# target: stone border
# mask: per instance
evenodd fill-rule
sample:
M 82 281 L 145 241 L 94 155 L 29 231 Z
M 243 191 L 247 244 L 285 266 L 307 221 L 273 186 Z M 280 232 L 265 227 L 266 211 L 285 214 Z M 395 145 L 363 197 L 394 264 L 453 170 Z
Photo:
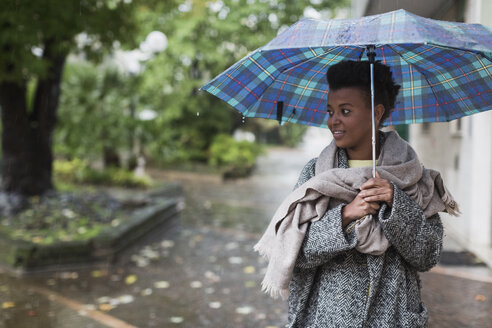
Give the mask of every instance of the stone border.
M 130 219 L 116 227 L 109 227 L 103 230 L 94 238 L 84 241 L 77 241 L 59 242 L 48 245 L 43 245 L 21 240 L 13 239 L 4 234 L 0 233 L 0 265 L 7 270 L 18 274 L 55 269 L 66 266 L 70 267 L 91 264 L 100 262 L 107 263 L 113 262 L 118 254 L 147 235 L 165 222 L 177 216 L 180 211 L 179 203 L 183 193 L 180 184 L 171 184 L 164 187 L 144 193 L 153 200 L 152 204 L 136 211 Z

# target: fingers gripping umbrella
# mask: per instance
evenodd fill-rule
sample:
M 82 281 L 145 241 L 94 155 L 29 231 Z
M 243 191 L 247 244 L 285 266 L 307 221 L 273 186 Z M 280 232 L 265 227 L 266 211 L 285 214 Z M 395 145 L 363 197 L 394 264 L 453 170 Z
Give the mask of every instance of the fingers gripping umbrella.
M 225 101 L 247 117 L 257 117 L 327 128 L 328 113 L 326 105 L 329 88 L 325 76 L 328 67 L 344 60 L 378 60 L 391 68 L 396 83 L 402 86 L 393 111 L 384 124 L 389 125 L 448 121 L 476 113 L 492 109 L 492 30 L 479 24 L 468 24 L 427 19 L 402 10 L 354 19 L 323 20 L 303 19 L 295 24 L 265 45 L 245 57 L 201 88 Z M 373 121 L 373 177 L 375 174 L 375 134 Z M 371 65 L 372 108 L 374 112 L 374 85 Z

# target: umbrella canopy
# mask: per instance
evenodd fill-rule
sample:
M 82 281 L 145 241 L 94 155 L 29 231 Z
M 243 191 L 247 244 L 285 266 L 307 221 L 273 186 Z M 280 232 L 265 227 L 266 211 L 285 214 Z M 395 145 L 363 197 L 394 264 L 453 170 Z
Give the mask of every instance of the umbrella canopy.
M 375 58 L 391 68 L 396 83 L 402 86 L 393 111 L 385 125 L 448 121 L 472 114 L 492 109 L 492 30 L 479 24 L 469 24 L 441 21 L 424 18 L 402 10 L 354 19 L 322 20 L 304 19 L 293 25 L 264 46 L 254 51 L 201 88 L 225 101 L 247 117 L 258 117 L 327 128 L 328 113 L 326 107 L 329 88 L 326 78 L 326 72 L 329 66 L 344 60 L 366 60 L 367 46 L 374 46 Z

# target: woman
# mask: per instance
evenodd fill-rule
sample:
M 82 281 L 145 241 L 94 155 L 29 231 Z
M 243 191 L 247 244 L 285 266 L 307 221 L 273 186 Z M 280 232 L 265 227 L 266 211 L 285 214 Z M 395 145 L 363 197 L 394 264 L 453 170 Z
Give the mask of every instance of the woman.
M 371 178 L 371 112 L 369 62 L 345 61 L 330 67 L 327 76 L 330 89 L 328 95 L 328 126 L 335 140 L 316 158 L 310 161 L 304 168 L 294 191 L 280 206 L 267 230 L 255 249 L 269 258 L 269 266 L 262 287 L 273 295 L 289 296 L 289 327 L 425 327 L 427 323 L 427 310 L 421 301 L 418 271 L 427 271 L 438 262 L 441 250 L 443 230 L 438 212 L 446 211 L 454 215 L 458 213 L 457 205 L 445 188 L 438 172 L 424 169 L 412 148 L 394 132 L 377 132 L 376 153 L 378 159 L 377 178 Z M 394 84 L 390 68 L 377 62 L 374 67 L 375 91 L 375 121 L 377 130 L 392 110 L 400 86 Z

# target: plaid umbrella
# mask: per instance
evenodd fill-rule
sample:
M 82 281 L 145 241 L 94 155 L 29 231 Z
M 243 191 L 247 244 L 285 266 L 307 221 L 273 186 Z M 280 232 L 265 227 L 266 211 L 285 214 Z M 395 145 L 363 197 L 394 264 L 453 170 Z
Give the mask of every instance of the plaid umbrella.
M 374 46 L 375 58 L 391 68 L 396 82 L 402 86 L 394 110 L 384 124 L 389 125 L 429 122 L 441 122 L 492 109 L 492 30 L 478 24 L 467 24 L 426 19 L 403 10 L 354 19 L 324 20 L 304 19 L 298 22 L 264 46 L 254 51 L 201 88 L 220 98 L 238 110 L 246 117 L 258 117 L 327 128 L 328 113 L 326 109 L 328 86 L 325 75 L 329 66 L 344 60 L 365 60 L 368 46 Z

